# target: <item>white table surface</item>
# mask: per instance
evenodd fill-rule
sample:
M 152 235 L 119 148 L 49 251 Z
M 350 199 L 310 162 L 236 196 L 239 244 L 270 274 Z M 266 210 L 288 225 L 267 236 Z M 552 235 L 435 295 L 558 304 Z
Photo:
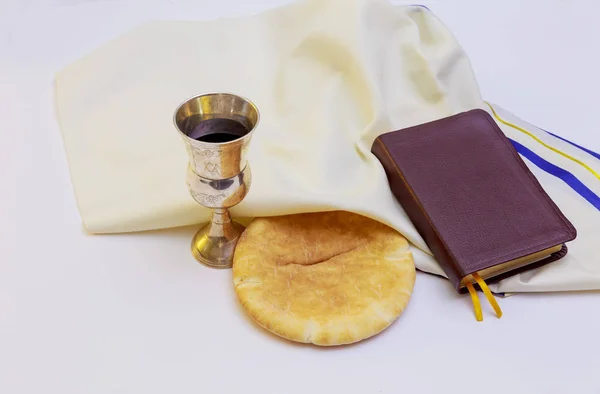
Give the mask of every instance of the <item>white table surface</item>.
M 518 295 L 500 301 L 506 315 L 498 321 L 485 309 L 485 322 L 474 322 L 469 297 L 457 297 L 445 280 L 419 273 L 412 301 L 402 317 L 382 334 L 355 346 L 327 349 L 291 344 L 256 327 L 237 305 L 231 285 L 231 272 L 207 269 L 194 262 L 187 249 L 195 228 L 122 236 L 85 236 L 81 228 L 53 106 L 53 73 L 104 42 L 150 19 L 198 19 L 254 13 L 286 2 L 279 0 L 108 1 L 60 0 L 6 0 L 0 3 L 0 118 L 1 122 L 0 267 L 0 394 L 163 393 L 472 393 L 600 393 L 600 293 L 574 294 Z M 449 27 L 468 52 L 485 98 L 501 105 L 530 122 L 600 151 L 599 95 L 600 91 L 600 1 L 553 0 L 451 1 L 424 1 Z

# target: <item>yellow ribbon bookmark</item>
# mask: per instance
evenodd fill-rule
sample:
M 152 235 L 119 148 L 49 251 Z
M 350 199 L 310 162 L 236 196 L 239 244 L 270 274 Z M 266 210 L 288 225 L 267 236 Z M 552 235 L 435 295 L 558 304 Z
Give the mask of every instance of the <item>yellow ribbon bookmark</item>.
M 496 313 L 497 317 L 501 318 L 503 314 L 499 305 L 497 301 L 489 289 L 487 285 L 483 279 L 482 279 L 478 273 L 474 273 L 473 276 L 476 281 L 484 293 L 488 301 Z
M 494 310 L 498 318 L 501 318 L 503 314 L 501 309 L 497 301 L 489 289 L 485 282 L 478 273 L 471 274 L 475 280 L 482 290 L 485 296 L 490 304 Z M 466 286 L 472 299 L 475 316 L 477 321 L 483 321 L 482 310 L 481 305 L 478 298 L 477 293 L 470 281 L 466 281 Z
M 480 303 L 475 290 L 471 282 L 466 282 L 466 286 L 469 292 L 473 303 L 474 311 L 476 318 L 477 321 L 482 321 L 483 319 L 482 315 L 482 311 Z

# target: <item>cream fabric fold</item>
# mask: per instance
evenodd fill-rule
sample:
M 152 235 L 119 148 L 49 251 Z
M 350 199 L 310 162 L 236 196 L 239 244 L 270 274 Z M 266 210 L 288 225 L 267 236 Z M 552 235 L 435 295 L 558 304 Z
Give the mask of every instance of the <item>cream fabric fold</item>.
M 428 10 L 419 6 L 397 6 L 378 0 L 306 0 L 250 17 L 197 22 L 156 22 L 145 24 L 111 42 L 59 72 L 56 79 L 56 105 L 80 214 L 89 233 L 122 233 L 196 224 L 206 221 L 210 212 L 192 201 L 185 186 L 186 150 L 172 123 L 173 111 L 182 100 L 202 92 L 223 91 L 239 94 L 252 100 L 258 106 L 262 119 L 252 141 L 248 155 L 254 178 L 248 197 L 231 211 L 236 217 L 253 217 L 341 209 L 360 213 L 396 228 L 412 243 L 417 268 L 429 273 L 444 274 L 391 193 L 382 167 L 369 150 L 376 135 L 476 108 L 485 108 L 467 56 L 448 29 Z M 535 276 L 527 283 L 515 281 L 506 284 L 511 291 L 545 289 L 561 282 L 555 274 L 550 285 L 535 286 Z

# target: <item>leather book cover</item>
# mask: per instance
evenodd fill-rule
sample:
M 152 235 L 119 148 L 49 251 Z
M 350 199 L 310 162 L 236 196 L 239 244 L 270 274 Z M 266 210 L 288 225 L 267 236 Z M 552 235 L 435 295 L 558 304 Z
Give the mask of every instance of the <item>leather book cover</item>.
M 372 151 L 384 167 L 392 191 L 423 238 L 458 292 L 463 293 L 467 282 L 474 284 L 473 275 L 478 274 L 489 284 L 511 275 L 561 259 L 567 252 L 566 242 L 576 239 L 576 230 L 544 190 L 490 115 L 482 109 L 475 109 L 442 119 L 381 135 L 373 142 Z

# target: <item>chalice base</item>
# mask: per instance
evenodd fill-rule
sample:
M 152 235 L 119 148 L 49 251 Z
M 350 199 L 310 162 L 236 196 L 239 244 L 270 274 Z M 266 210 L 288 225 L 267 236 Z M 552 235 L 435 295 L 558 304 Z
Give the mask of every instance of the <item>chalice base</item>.
M 233 257 L 237 243 L 245 227 L 241 224 L 232 220 L 228 210 L 224 209 L 214 209 L 211 221 L 197 232 L 193 238 L 191 245 L 191 252 L 195 259 L 200 263 L 211 268 L 228 269 L 232 267 L 233 261 Z

